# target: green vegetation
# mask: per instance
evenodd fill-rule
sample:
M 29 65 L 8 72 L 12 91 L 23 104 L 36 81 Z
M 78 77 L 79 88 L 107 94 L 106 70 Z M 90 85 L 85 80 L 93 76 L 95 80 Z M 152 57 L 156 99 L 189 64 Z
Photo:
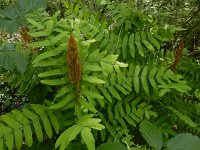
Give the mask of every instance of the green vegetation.
M 149 150 L 153 149 L 158 150 L 164 149 L 173 150 L 198 150 L 200 146 L 200 39 L 200 0 L 154 0 L 150 1 L 146 0 L 58 0 L 54 1 L 38 0 L 17 0 L 15 1 L 4 1 L 1 6 L 0 17 L 1 38 L 0 43 L 0 96 L 1 112 L 0 121 L 0 150 L 9 149 L 38 150 L 42 149 L 79 150 Z

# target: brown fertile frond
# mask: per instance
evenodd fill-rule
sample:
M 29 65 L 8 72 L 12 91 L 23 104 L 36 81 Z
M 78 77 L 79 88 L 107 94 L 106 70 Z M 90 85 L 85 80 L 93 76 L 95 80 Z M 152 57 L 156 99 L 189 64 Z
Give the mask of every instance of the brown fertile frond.
M 19 32 L 22 38 L 24 43 L 24 47 L 27 47 L 27 44 L 31 41 L 32 37 L 28 34 L 28 29 L 24 26 L 20 27 L 20 28 Z
M 176 53 L 174 62 L 172 66 L 172 71 L 175 72 L 176 72 L 176 69 L 179 62 L 184 48 L 184 44 L 183 40 L 181 41 L 180 42 L 176 50 Z
M 78 50 L 77 45 L 77 43 L 74 36 L 72 34 L 69 38 L 67 45 L 68 46 L 67 57 L 68 63 L 69 79 L 71 82 L 76 83 L 76 93 L 77 97 L 79 97 L 80 89 L 80 83 L 82 72 L 82 68 L 80 63 Z

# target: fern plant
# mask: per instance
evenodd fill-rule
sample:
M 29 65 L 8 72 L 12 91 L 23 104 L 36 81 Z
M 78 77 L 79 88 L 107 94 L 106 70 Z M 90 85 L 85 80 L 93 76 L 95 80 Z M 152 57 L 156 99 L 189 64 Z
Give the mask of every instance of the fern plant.
M 20 149 L 23 138 L 17 139 L 17 134 L 23 135 L 28 146 L 32 145 L 32 139 L 33 131 L 28 127 L 33 126 L 36 135 L 39 141 L 42 141 L 42 129 L 44 130 L 49 138 L 53 137 L 51 127 L 55 128 L 56 133 L 58 133 L 58 122 L 53 122 L 52 118 L 59 121 L 61 131 L 55 143 L 55 148 L 63 149 L 70 149 L 70 145 L 75 142 L 87 147 L 89 150 L 93 150 L 104 142 L 118 140 L 130 147 L 134 148 L 136 145 L 133 131 L 138 131 L 138 126 L 142 121 L 146 119 L 155 121 L 162 113 L 156 110 L 154 104 L 167 95 L 176 92 L 183 95 L 189 93 L 190 88 L 182 76 L 173 72 L 169 68 L 171 60 L 164 64 L 166 57 L 163 53 L 162 48 L 166 41 L 170 41 L 176 28 L 157 26 L 153 19 L 133 9 L 128 3 L 114 4 L 107 1 L 96 1 L 94 8 L 97 10 L 92 10 L 90 6 L 79 5 L 80 1 L 74 0 L 71 2 L 64 2 L 67 9 L 65 13 L 66 17 L 58 20 L 59 11 L 52 16 L 50 16 L 41 9 L 27 15 L 28 33 L 32 38 L 31 42 L 27 44 L 26 50 L 31 50 L 30 65 L 32 70 L 26 72 L 25 77 L 28 73 L 31 79 L 36 78 L 39 83 L 45 87 L 47 94 L 52 94 L 49 96 L 45 96 L 43 105 L 32 105 L 29 111 L 30 115 L 24 114 L 24 109 L 21 111 L 14 111 L 15 118 L 8 114 L 2 117 L 2 125 L 4 130 L 1 134 L 1 142 L 2 147 L 6 146 L 10 149 L 14 148 L 13 141 L 6 136 L 9 131 L 9 136 L 16 137 L 15 146 Z M 190 125 L 194 123 L 183 115 L 170 106 L 158 105 L 168 109 L 175 113 L 181 120 L 186 120 L 186 125 L 190 121 Z M 18 85 L 25 91 L 29 90 L 31 82 L 19 82 Z M 44 124 L 44 128 L 36 130 L 35 120 L 41 120 Z M 104 18 L 101 13 L 108 15 Z M 17 122 L 18 127 L 12 126 Z M 8 118 L 10 122 L 4 121 Z M 28 137 L 27 133 L 31 133 Z
M 25 108 L 21 110 L 13 110 L 9 113 L 5 114 L 0 117 L 0 128 L 1 126 L 0 135 L 0 148 L 3 150 L 4 148 L 4 144 L 10 150 L 12 150 L 14 146 L 18 149 L 20 149 L 22 145 L 24 140 L 28 146 L 32 146 L 33 142 L 33 135 L 34 133 L 37 137 L 38 141 L 42 142 L 43 140 L 43 134 L 44 130 L 45 132 L 49 138 L 52 138 L 53 128 L 58 135 L 59 131 L 59 125 L 58 121 L 56 117 L 49 108 L 42 105 L 39 105 L 33 104 L 29 107 Z M 42 126 L 43 123 L 43 128 Z

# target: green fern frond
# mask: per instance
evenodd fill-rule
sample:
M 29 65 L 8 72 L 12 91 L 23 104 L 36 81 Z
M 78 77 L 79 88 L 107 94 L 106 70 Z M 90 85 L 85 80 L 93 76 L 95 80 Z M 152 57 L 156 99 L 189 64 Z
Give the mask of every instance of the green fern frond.
M 50 109 L 41 105 L 32 104 L 29 108 L 24 108 L 20 111 L 21 110 L 12 110 L 11 112 L 1 116 L 0 119 L 0 125 L 1 129 L 0 131 L 1 139 L 0 137 L 1 148 L 6 147 L 10 150 L 11 150 L 15 147 L 20 150 L 24 140 L 29 147 L 32 146 L 33 142 L 33 136 L 35 133 L 37 137 L 40 142 L 44 141 L 43 140 L 43 134 L 46 133 L 51 140 L 52 136 L 52 132 L 53 133 L 52 129 L 53 127 L 58 135 L 59 131 L 59 124 L 56 117 L 52 112 Z M 42 127 L 41 121 L 43 123 Z M 45 132 L 43 130 L 43 126 L 44 128 Z
M 119 134 L 117 129 L 127 129 L 130 127 L 128 126 L 135 127 L 144 119 L 150 119 L 151 116 L 156 117 L 157 117 L 157 115 L 154 111 L 150 110 L 152 109 L 152 106 L 144 102 L 139 102 L 142 100 L 140 99 L 135 99 L 132 97 L 131 99 L 127 97 L 128 99 L 124 98 L 127 100 L 121 101 L 117 101 L 116 103 L 108 104 L 104 111 L 103 109 L 100 114 L 102 121 L 105 125 L 105 126 L 109 133 L 113 138 L 117 137 L 120 138 L 121 136 L 117 134 Z M 100 131 L 103 132 L 105 131 Z
M 101 120 L 97 118 L 93 118 L 92 119 L 93 115 L 88 115 L 86 116 L 80 117 L 77 123 L 77 124 L 74 125 L 65 130 L 59 137 L 56 142 L 55 147 L 56 148 L 61 147 L 59 148 L 63 150 L 66 149 L 71 141 L 75 139 L 78 134 L 81 134 L 81 136 L 84 142 L 88 148 L 88 150 L 95 150 L 95 143 L 94 138 L 92 134 L 91 129 L 100 130 L 104 129 L 104 126 L 100 124 Z
M 169 92 L 173 89 L 183 93 L 187 93 L 190 89 L 190 87 L 186 85 L 186 81 L 184 81 L 182 76 L 174 74 L 171 70 L 167 70 L 165 71 L 163 67 L 151 67 L 145 66 L 144 68 L 137 65 L 130 64 L 129 66 L 129 70 L 127 74 L 129 79 L 131 77 L 136 93 L 139 93 L 142 86 L 144 91 L 147 95 L 149 95 L 149 91 L 151 88 L 152 87 L 156 93 L 157 92 L 159 91 L 159 96 L 163 96 L 165 93 Z

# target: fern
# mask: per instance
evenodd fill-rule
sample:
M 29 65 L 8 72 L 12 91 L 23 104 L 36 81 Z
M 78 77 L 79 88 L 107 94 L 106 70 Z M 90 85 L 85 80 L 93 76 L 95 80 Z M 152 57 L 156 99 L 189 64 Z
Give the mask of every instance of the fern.
M 142 69 L 139 65 L 135 66 L 134 64 L 130 64 L 128 74 L 127 72 L 128 77 L 133 82 L 136 93 L 139 93 L 142 85 L 145 94 L 149 95 L 149 92 L 152 86 L 155 92 L 158 92 L 159 90 L 159 96 L 163 96 L 166 93 L 171 91 L 171 89 L 174 89 L 178 91 L 183 93 L 188 91 L 190 88 L 185 84 L 186 82 L 182 79 L 183 77 L 179 75 L 175 75 L 171 70 L 167 70 L 165 71 L 163 67 L 151 67 L 150 70 L 148 66 L 146 66 L 143 68 Z
M 15 147 L 18 149 L 20 149 L 22 145 L 24 140 L 29 147 L 32 146 L 33 142 L 33 136 L 35 133 L 37 137 L 40 142 L 44 141 L 43 140 L 44 132 L 51 140 L 52 136 L 52 132 L 53 134 L 52 127 L 58 135 L 59 131 L 59 124 L 56 117 L 55 116 L 51 110 L 41 105 L 32 104 L 29 108 L 24 108 L 20 111 L 21 110 L 12 110 L 11 112 L 1 116 L 0 119 L 0 125 L 1 129 L 0 133 L 1 137 L 0 141 L 1 145 L 0 149 L 5 149 L 2 147 L 6 147 L 10 150 L 11 150 Z M 43 130 L 44 127 L 45 133 Z
M 190 118 L 182 114 L 176 110 L 169 106 L 166 107 L 173 112 L 175 114 L 182 120 L 187 124 L 191 126 L 192 127 L 197 127 L 197 124 L 193 122 Z
M 135 92 L 139 94 L 142 88 L 147 96 L 149 95 L 153 86 L 155 94 L 159 92 L 158 96 L 162 96 L 173 89 L 185 94 L 190 89 L 180 75 L 175 75 L 171 70 L 166 70 L 162 67 L 157 67 L 145 65 L 144 67 L 139 64 L 140 59 L 135 63 L 129 63 L 129 67 L 127 70 L 128 64 L 117 61 L 117 59 L 123 60 L 129 58 L 130 60 L 136 56 L 146 57 L 153 52 L 160 49 L 162 41 L 166 41 L 155 31 L 151 32 L 147 29 L 140 29 L 139 31 L 137 26 L 134 27 L 135 33 L 129 32 L 125 35 L 125 31 L 133 29 L 122 29 L 123 25 L 119 25 L 120 29 L 114 27 L 108 34 L 108 25 L 99 23 L 99 20 L 91 15 L 87 16 L 88 12 L 84 8 L 77 12 L 75 10 L 68 13 L 69 18 L 57 21 L 51 17 L 46 18 L 41 24 L 39 20 L 36 21 L 28 19 L 32 27 L 29 34 L 37 38 L 42 38 L 41 41 L 30 43 L 30 47 L 36 48 L 45 47 L 33 60 L 33 66 L 37 68 L 41 67 L 46 70 L 38 74 L 41 79 L 41 83 L 52 86 L 57 86 L 58 91 L 53 102 L 49 105 L 51 109 L 73 109 L 79 119 L 85 112 L 100 113 L 102 120 L 110 134 L 115 137 L 119 131 L 123 133 L 123 129 L 128 129 L 127 122 L 131 126 L 136 126 L 136 124 L 143 120 L 144 116 L 149 120 L 151 115 L 157 117 L 156 113 L 150 110 L 152 106 L 144 102 L 136 105 L 134 100 L 127 102 L 121 100 L 125 95 L 130 96 L 130 92 L 134 89 Z M 77 46 L 78 52 L 73 54 L 80 60 L 81 69 L 80 84 L 77 80 L 72 79 L 70 66 L 69 47 L 65 44 L 72 33 L 74 35 L 78 44 Z M 60 146 L 62 150 L 83 130 L 77 124 L 65 130 L 63 134 L 70 132 L 71 128 L 75 128 L 76 133 L 66 144 L 62 144 L 63 140 L 62 133 L 56 147 Z M 78 9 L 78 5 L 69 4 L 72 7 Z M 124 36 L 118 35 L 114 35 L 116 31 Z M 105 100 L 111 102 L 107 105 Z M 124 134 L 129 134 L 127 130 Z M 104 111 L 109 112 L 107 115 Z M 120 33 L 121 29 L 124 33 Z M 113 127 L 117 129 L 113 131 Z M 124 68 L 123 71 L 119 68 Z M 119 140 L 121 138 L 118 134 Z M 113 49 L 113 45 L 116 45 Z M 67 59 L 66 55 L 67 50 Z
M 92 118 L 93 116 L 94 115 L 90 115 L 86 116 L 80 117 L 76 125 L 72 126 L 63 132 L 58 139 L 55 145 L 55 148 L 59 147 L 64 150 L 72 140 L 74 140 L 76 136 L 80 133 L 83 140 L 87 146 L 88 148 L 88 150 L 94 150 L 95 148 L 95 143 L 94 138 L 91 131 L 92 128 L 97 130 L 101 130 L 104 129 L 104 126 L 98 123 L 102 120 L 96 118 Z
M 169 96 L 167 93 L 166 97 L 162 97 L 164 98 L 163 104 L 161 106 L 165 111 L 161 113 L 172 112 L 173 116 L 170 115 L 165 117 L 165 119 L 170 121 L 168 122 L 172 125 L 170 126 L 177 126 L 183 130 L 187 129 L 188 130 L 193 133 L 198 134 L 199 134 L 199 122 L 197 118 L 198 118 L 199 114 L 199 108 L 198 106 L 199 104 L 190 100 L 186 99 L 183 96 L 181 102 L 179 98 L 174 95 L 173 94 Z M 174 114 L 176 117 L 175 122 L 174 119 Z M 188 109 L 184 109 L 187 107 L 188 107 Z M 171 100 L 168 100 L 169 98 Z M 166 99 L 167 97 L 168 99 Z M 175 128 L 176 130 L 176 127 Z
M 129 126 L 134 127 L 136 127 L 144 118 L 149 119 L 150 119 L 151 116 L 156 117 L 157 117 L 157 115 L 154 111 L 150 110 L 152 109 L 152 106 L 144 102 L 143 101 L 142 103 L 140 98 L 136 99 L 133 98 L 133 95 L 130 95 L 125 98 L 123 102 L 121 101 L 117 101 L 117 102 L 107 106 L 102 112 L 101 117 L 102 120 L 105 125 L 106 128 L 110 134 L 113 138 L 117 138 L 121 139 L 121 134 L 119 134 L 121 131 L 126 129 L 128 130 L 124 133 L 128 133 Z M 104 131 L 100 132 L 103 134 Z
M 37 105 L 32 105 L 29 111 L 30 115 L 21 113 L 30 123 L 32 120 L 35 133 L 39 141 L 42 141 L 43 134 L 40 122 L 44 124 L 44 130 L 50 139 L 52 136 L 52 127 L 56 129 L 56 133 L 58 133 L 58 126 L 51 120 L 62 118 L 62 132 L 56 141 L 55 148 L 63 149 L 70 148 L 70 143 L 76 140 L 80 144 L 84 143 L 89 150 L 95 150 L 95 141 L 99 139 L 97 144 L 115 139 L 122 141 L 126 145 L 132 147 L 136 145 L 133 143 L 134 137 L 132 130 L 137 130 L 138 124 L 145 119 L 154 119 L 163 114 L 159 111 L 155 112 L 156 104 L 160 98 L 165 99 L 167 95 L 177 91 L 181 94 L 188 94 L 190 89 L 182 75 L 176 74 L 169 69 L 174 56 L 171 51 L 165 55 L 162 49 L 163 45 L 172 38 L 175 29 L 161 27 L 157 27 L 155 22 L 147 16 L 139 12 L 134 11 L 127 3 L 115 4 L 105 1 L 97 1 L 93 7 L 79 5 L 80 0 L 74 0 L 71 2 L 63 1 L 67 9 L 65 14 L 66 18 L 58 20 L 59 12 L 51 17 L 42 10 L 29 14 L 27 19 L 29 30 L 28 34 L 33 37 L 32 42 L 27 45 L 34 51 L 34 55 L 31 56 L 34 73 L 31 73 L 32 76 L 36 75 L 37 81 L 41 83 L 48 91 L 53 91 L 51 96 L 45 97 L 47 107 L 42 108 Z M 174 113 L 189 125 L 197 125 L 180 112 L 170 105 L 166 105 L 168 109 Z M 22 134 L 28 142 L 27 143 L 30 147 L 32 139 L 24 134 Z M 59 114 L 53 117 L 49 113 L 54 109 Z M 35 128 L 34 120 L 36 119 L 40 129 Z M 171 135 L 171 130 L 164 130 L 165 133 Z M 103 16 L 101 12 L 103 9 L 107 15 Z M 7 145 L 14 142 L 8 140 Z M 22 147 L 19 143 L 17 148 Z M 4 127 L 8 122 L 3 123 Z M 11 132 L 13 137 L 15 132 Z M 5 136 L 0 135 L 1 138 Z

